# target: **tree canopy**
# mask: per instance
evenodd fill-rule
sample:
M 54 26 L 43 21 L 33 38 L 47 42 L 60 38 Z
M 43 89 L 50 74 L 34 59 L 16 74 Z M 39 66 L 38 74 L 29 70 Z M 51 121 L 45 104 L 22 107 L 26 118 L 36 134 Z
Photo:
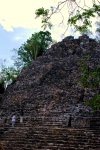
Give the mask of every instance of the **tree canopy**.
M 83 1 L 73 0 L 61 0 L 56 7 L 51 6 L 50 9 L 44 9 L 43 7 L 36 10 L 35 15 L 36 13 L 36 18 L 38 17 L 42 17 L 42 21 L 41 21 L 43 25 L 42 26 L 45 30 L 47 27 L 51 28 L 54 23 L 51 22 L 52 16 L 57 13 L 57 14 L 59 13 L 62 17 L 61 23 L 64 23 L 64 19 L 66 15 L 68 15 L 67 24 L 68 25 L 73 25 L 76 31 L 78 31 L 82 33 L 87 32 L 87 31 L 90 26 L 91 29 L 92 25 L 92 19 L 97 17 L 99 20 L 100 14 L 100 4 L 99 0 L 92 0 L 88 1 L 84 0 Z M 67 6 L 66 12 L 63 15 L 62 10 Z M 66 27 L 67 30 L 67 25 Z
M 32 36 L 17 50 L 18 56 L 16 63 L 16 64 L 20 66 L 20 65 L 25 66 L 29 66 L 27 65 L 31 64 L 32 60 L 36 59 L 36 57 L 41 56 L 46 50 L 50 45 L 52 42 L 51 33 L 48 31 L 42 31 L 32 34 Z
M 45 30 L 48 26 L 50 28 L 56 23 L 52 22 L 52 17 L 56 14 L 60 14 L 62 18 L 60 21 L 61 24 L 64 24 L 66 21 L 66 29 L 67 31 L 68 26 L 74 26 L 75 30 L 80 32 L 83 33 L 87 32 L 90 26 L 91 29 L 92 27 L 92 19 L 98 19 L 97 28 L 96 33 L 97 31 L 97 39 L 99 42 L 100 38 L 100 19 L 99 21 L 100 15 L 100 4 L 99 0 L 92 0 L 88 1 L 84 0 L 83 1 L 73 0 L 62 0 L 58 2 L 56 6 L 52 6 L 48 9 L 43 8 L 43 7 L 36 10 L 35 12 L 36 18 L 41 17 L 42 17 L 42 26 Z M 22 68 L 31 64 L 32 60 L 37 59 L 35 58 L 41 55 L 42 55 L 52 42 L 52 40 L 50 32 L 46 31 L 40 31 L 40 32 L 32 34 L 32 36 L 23 44 L 22 44 L 18 50 L 15 49 L 16 53 L 17 51 L 17 56 L 14 62 L 15 69 L 14 67 L 10 67 L 2 69 L 2 81 L 8 81 L 9 79 L 14 80 L 21 70 Z M 67 20 L 65 20 L 65 18 L 67 15 Z M 65 10 L 65 11 L 62 10 L 66 9 Z
M 15 56 L 13 56 L 14 62 L 14 66 L 10 67 L 5 67 L 2 63 L 2 68 L 0 72 L 0 84 L 2 88 L 2 85 L 6 85 L 6 86 L 16 79 L 20 73 L 23 68 L 28 66 L 28 65 L 32 63 L 32 60 L 36 59 L 36 57 L 41 56 L 52 43 L 53 42 L 51 37 L 51 33 L 48 31 L 41 31 L 33 34 L 32 35 L 28 40 L 27 38 L 27 41 L 23 43 L 25 44 L 22 44 L 18 50 L 14 49 L 14 52 L 16 52 Z
M 5 86 L 5 87 L 15 80 L 19 74 L 21 72 L 19 70 L 14 67 L 6 67 L 2 68 L 2 70 L 0 72 L 0 85 Z

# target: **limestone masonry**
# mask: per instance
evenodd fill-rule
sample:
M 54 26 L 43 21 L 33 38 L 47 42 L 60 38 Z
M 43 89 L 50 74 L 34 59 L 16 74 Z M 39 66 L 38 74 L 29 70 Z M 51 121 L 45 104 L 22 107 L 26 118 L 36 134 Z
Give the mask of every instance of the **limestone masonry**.
M 49 49 L 46 52 L 43 56 L 39 57 L 34 61 L 33 61 L 32 65 L 22 71 L 20 75 L 15 82 L 9 85 L 3 97 L 3 103 L 1 107 L 1 115 L 5 115 L 9 118 L 13 112 L 16 112 L 17 116 L 19 115 L 19 110 L 21 106 L 24 111 L 24 116 L 37 117 L 42 117 L 46 115 L 52 115 L 52 123 L 56 119 L 61 119 L 63 124 L 67 125 L 70 114 L 73 118 L 72 126 L 76 126 L 76 122 L 78 121 L 77 117 L 79 118 L 84 117 L 85 121 L 88 116 L 91 116 L 92 109 L 85 105 L 85 101 L 91 100 L 94 95 L 100 92 L 100 88 L 95 90 L 92 90 L 88 88 L 84 88 L 80 85 L 79 80 L 81 73 L 79 70 L 78 62 L 83 58 L 81 57 L 89 55 L 91 56 L 88 61 L 90 69 L 100 65 L 100 45 L 94 40 L 89 38 L 89 37 L 85 35 L 78 38 L 79 39 L 75 39 L 71 36 L 67 37 L 60 42 L 54 45 Z M 84 120 L 81 125 L 85 126 Z M 55 119 L 55 114 L 58 114 Z M 88 121 L 87 124 L 88 126 Z

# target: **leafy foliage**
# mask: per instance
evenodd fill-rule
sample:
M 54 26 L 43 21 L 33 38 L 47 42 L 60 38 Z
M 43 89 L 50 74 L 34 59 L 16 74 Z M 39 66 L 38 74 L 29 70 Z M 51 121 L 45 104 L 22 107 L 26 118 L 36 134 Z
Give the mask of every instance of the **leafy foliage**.
M 92 100 L 87 102 L 87 105 L 91 107 L 95 110 L 100 110 L 100 94 L 98 94 L 94 96 Z
M 2 83 L 8 85 L 9 84 L 17 78 L 20 72 L 18 71 L 20 70 L 17 70 L 13 67 L 9 67 L 7 68 L 3 68 L 0 73 L 0 83 Z
M 46 50 L 52 42 L 52 40 L 50 32 L 46 31 L 45 32 L 41 31 L 40 32 L 32 34 L 31 38 L 30 38 L 23 44 L 22 45 L 18 50 L 17 53 L 18 51 L 18 58 L 16 62 L 17 65 L 21 65 L 21 61 L 22 63 L 22 65 L 27 66 L 30 64 L 31 64 L 32 60 L 36 59 L 36 57 L 41 56 Z
M 52 26 L 52 25 L 49 20 L 50 16 L 49 15 L 50 10 L 48 9 L 44 9 L 43 7 L 38 9 L 37 9 L 35 13 L 36 17 L 37 18 L 42 16 L 42 25 L 43 23 L 42 27 L 44 28 L 44 31 L 48 26 L 50 30 Z
M 80 2 L 75 1 L 71 0 L 62 0 L 59 2 L 58 3 L 57 7 L 53 8 L 55 7 L 50 7 L 50 9 L 44 9 L 43 7 L 36 10 L 35 14 L 36 16 L 36 18 L 41 17 L 42 17 L 42 21 L 41 21 L 43 25 L 42 26 L 45 30 L 47 27 L 51 28 L 52 26 L 51 22 L 50 21 L 52 17 L 55 13 L 59 13 L 62 17 L 62 19 L 61 23 L 64 23 L 64 18 L 65 14 L 62 14 L 62 9 L 66 6 L 67 6 L 66 13 L 67 15 L 67 9 L 69 14 L 68 18 L 67 23 L 68 21 L 68 25 L 74 26 L 76 31 L 79 31 L 81 33 L 87 33 L 88 31 L 89 26 L 91 29 L 92 25 L 92 21 L 91 18 L 100 17 L 100 8 L 99 1 L 95 2 L 97 1 L 91 1 L 92 5 L 93 3 L 92 7 L 90 7 L 86 6 L 85 1 L 85 0 L 84 1 L 84 6 L 82 7 Z M 74 9 L 73 7 L 74 5 Z
M 100 14 L 100 6 L 95 4 L 93 4 L 93 7 L 89 9 L 84 9 L 84 10 L 81 14 L 80 11 L 77 11 L 76 15 L 70 18 L 68 21 L 69 24 L 74 25 L 74 26 L 76 30 L 77 31 L 81 31 L 79 32 L 83 33 L 87 32 L 88 28 L 88 27 L 92 27 L 91 23 L 93 22 L 89 20 L 92 18 L 90 17 L 94 17 L 98 14 L 100 16 L 99 12 Z M 80 26 L 78 21 L 82 21 L 82 26 L 81 24 Z
M 49 10 L 50 9 L 46 9 L 46 10 L 42 7 L 43 8 L 38 8 L 40 9 L 36 10 L 35 14 L 38 15 L 35 17 L 39 17 L 41 15 L 48 16 Z
M 23 44 L 22 45 L 18 50 L 14 49 L 14 51 L 16 54 L 15 58 L 13 55 L 14 63 L 14 67 L 7 67 L 7 68 L 3 66 L 0 72 L 0 83 L 3 83 L 7 85 L 12 83 L 19 75 L 22 69 L 32 63 L 32 60 L 36 59 L 36 57 L 41 56 L 46 50 L 50 45 L 53 42 L 51 37 L 51 33 L 47 31 L 43 32 L 44 31 L 40 31 L 40 32 L 32 34 L 32 36 Z
M 79 81 L 84 88 L 87 88 L 96 89 L 100 87 L 100 66 L 98 66 L 94 69 L 95 68 L 91 69 L 89 67 L 88 61 L 90 57 L 89 55 L 84 57 L 83 57 L 81 61 L 79 63 L 79 71 L 81 72 L 81 76 Z M 86 102 L 87 105 L 91 107 L 95 110 L 100 110 L 100 94 L 96 94 L 98 95 L 95 95 L 91 101 Z
M 80 65 L 79 70 L 80 70 L 82 75 L 81 75 L 80 79 L 80 83 L 86 88 L 88 88 L 88 87 L 93 89 L 94 88 L 98 87 L 100 84 L 100 66 L 98 66 L 94 69 L 90 69 L 88 63 L 89 56 L 85 56 L 80 62 Z

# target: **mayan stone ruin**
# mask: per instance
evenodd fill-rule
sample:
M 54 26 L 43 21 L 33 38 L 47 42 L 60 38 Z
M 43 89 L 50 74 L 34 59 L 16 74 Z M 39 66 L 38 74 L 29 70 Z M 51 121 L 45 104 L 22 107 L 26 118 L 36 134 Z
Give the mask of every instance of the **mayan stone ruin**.
M 51 46 L 44 54 L 33 61 L 31 65 L 27 68 L 22 70 L 19 77 L 12 84 L 8 86 L 2 98 L 2 103 L 0 106 L 0 115 L 2 119 L 6 116 L 8 124 L 11 124 L 11 115 L 16 112 L 17 120 L 18 121 L 20 114 L 20 109 L 23 109 L 24 113 L 24 120 L 27 125 L 27 135 L 30 135 L 29 127 L 33 130 L 35 129 L 34 126 L 48 126 L 48 131 L 50 127 L 54 127 L 52 126 L 69 129 L 67 128 L 78 129 L 92 129 L 95 125 L 92 124 L 92 118 L 97 118 L 94 122 L 98 121 L 97 131 L 98 129 L 100 132 L 100 112 L 98 112 L 95 115 L 92 108 L 86 105 L 86 101 L 90 101 L 95 94 L 100 94 L 100 85 L 98 89 L 85 88 L 80 84 L 79 80 L 82 74 L 82 73 L 79 69 L 82 58 L 89 55 L 88 64 L 89 69 L 94 69 L 98 66 L 100 66 L 100 43 L 98 43 L 93 39 L 89 38 L 86 34 L 76 39 L 72 36 L 68 36 L 61 41 Z M 98 150 L 100 145 L 98 143 L 97 148 L 98 149 L 90 147 L 93 150 L 95 149 Z M 97 140 L 100 142 L 100 133 Z M 6 132 L 10 134 L 9 127 Z M 33 149 L 40 149 L 34 146 Z M 59 149 L 56 145 L 55 150 Z M 89 149 L 88 145 L 85 150 Z M 62 149 L 64 149 L 64 145 L 63 143 Z M 5 133 L 2 133 L 2 137 Z M 44 148 L 44 150 L 48 149 L 44 147 Z M 78 147 L 77 150 L 81 148 Z M 16 125 L 17 127 L 17 122 Z M 9 141 L 8 144 L 9 146 Z M 53 149 L 55 148 L 50 148 Z M 69 149 L 70 150 L 70 146 Z

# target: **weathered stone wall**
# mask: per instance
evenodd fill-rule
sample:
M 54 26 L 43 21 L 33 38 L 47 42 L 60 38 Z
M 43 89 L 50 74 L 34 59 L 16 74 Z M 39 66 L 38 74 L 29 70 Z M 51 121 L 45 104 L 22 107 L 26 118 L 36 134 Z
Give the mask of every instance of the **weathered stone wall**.
M 93 99 L 92 98 L 95 94 L 100 92 L 100 89 L 92 90 L 89 88 L 84 89 L 80 84 L 79 80 L 81 73 L 79 70 L 78 62 L 83 58 L 81 57 L 88 55 L 88 54 L 92 56 L 89 59 L 89 67 L 94 68 L 100 64 L 100 44 L 94 40 L 89 38 L 89 37 L 85 35 L 75 39 L 71 36 L 64 39 L 60 42 L 50 47 L 43 56 L 39 57 L 27 68 L 22 71 L 20 75 L 15 82 L 9 85 L 3 97 L 3 103 L 1 111 L 2 111 L 2 116 L 5 115 L 9 117 L 15 111 L 18 117 L 19 111 L 22 106 L 23 108 L 25 116 L 36 117 L 45 118 L 46 114 L 55 119 L 61 120 L 60 123 L 65 121 L 68 125 L 70 114 L 72 117 L 72 124 L 73 128 L 77 123 L 80 126 L 84 126 L 89 127 L 89 120 L 87 121 L 86 117 L 90 117 L 92 113 L 92 109 L 85 105 L 85 101 Z M 53 115 L 53 114 L 56 113 L 60 115 L 55 117 Z M 86 119 L 82 120 L 82 117 Z M 52 119 L 52 123 L 54 122 Z

